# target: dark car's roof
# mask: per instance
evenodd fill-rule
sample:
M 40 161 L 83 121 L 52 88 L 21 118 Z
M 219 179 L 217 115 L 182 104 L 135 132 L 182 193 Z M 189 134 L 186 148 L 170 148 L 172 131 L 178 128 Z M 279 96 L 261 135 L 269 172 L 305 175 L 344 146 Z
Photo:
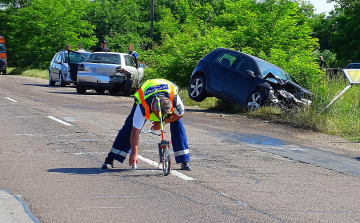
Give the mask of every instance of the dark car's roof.
M 242 54 L 246 55 L 256 61 L 260 61 L 262 62 L 270 65 L 277 68 L 277 69 L 281 70 L 286 73 L 288 74 L 289 73 L 285 71 L 281 68 L 269 62 L 259 58 L 246 53 L 234 50 L 231 49 L 218 47 L 217 49 L 222 50 L 226 50 L 233 51 L 233 52 Z
M 286 78 L 284 78 L 276 74 L 273 75 L 275 75 L 282 79 L 289 80 L 297 84 L 296 80 L 287 72 L 285 71 L 281 68 L 269 62 L 254 56 L 238 51 L 226 48 L 223 48 L 219 47 L 215 50 L 211 52 L 218 52 L 224 50 L 233 52 L 237 54 L 240 54 L 245 55 L 249 57 L 254 60 L 257 64 L 261 63 L 265 64 L 282 72 L 285 74 Z
M 345 68 L 345 69 L 354 68 L 360 68 L 360 63 L 352 63 L 348 64 Z

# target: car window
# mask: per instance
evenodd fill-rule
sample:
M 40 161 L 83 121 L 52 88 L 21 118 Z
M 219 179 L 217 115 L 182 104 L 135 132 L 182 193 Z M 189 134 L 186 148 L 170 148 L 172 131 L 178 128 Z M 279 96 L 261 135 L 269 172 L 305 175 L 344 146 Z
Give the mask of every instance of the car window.
M 254 72 L 255 73 L 256 73 L 256 69 L 255 65 L 249 58 L 245 57 L 241 58 L 243 59 L 237 60 L 240 61 L 236 63 L 235 68 L 235 69 L 241 73 L 245 73 L 246 70 L 250 70 Z
M 58 55 L 58 53 L 56 53 L 53 58 L 52 61 L 53 62 L 55 62 L 55 60 Z
M 351 64 L 347 65 L 345 69 L 359 69 L 360 68 L 360 64 Z
M 84 62 L 99 63 L 117 64 L 121 64 L 120 55 L 118 54 L 108 54 L 110 53 L 101 54 L 95 53 L 97 54 L 90 54 L 84 61 Z
M 126 66 L 129 66 L 136 67 L 136 65 L 134 61 L 132 56 L 130 55 L 125 55 L 124 58 Z
M 60 63 L 60 59 L 61 55 L 60 53 L 57 53 L 55 60 L 56 63 Z
M 64 63 L 68 63 L 69 62 L 68 55 L 69 55 L 68 52 L 64 52 Z
M 0 53 L 4 53 L 5 51 L 5 45 L 2 43 L 0 43 Z
M 59 55 L 59 59 L 58 59 L 60 63 L 63 62 L 64 62 L 64 56 L 62 52 L 60 52 Z
M 70 62 L 73 63 L 80 63 L 84 61 L 90 53 L 84 53 L 70 52 Z M 65 53 L 65 63 L 68 63 L 68 53 Z
M 223 65 L 228 67 L 232 67 L 234 64 L 234 63 L 239 56 L 234 54 L 232 54 L 228 52 L 221 52 L 213 59 L 217 62 Z

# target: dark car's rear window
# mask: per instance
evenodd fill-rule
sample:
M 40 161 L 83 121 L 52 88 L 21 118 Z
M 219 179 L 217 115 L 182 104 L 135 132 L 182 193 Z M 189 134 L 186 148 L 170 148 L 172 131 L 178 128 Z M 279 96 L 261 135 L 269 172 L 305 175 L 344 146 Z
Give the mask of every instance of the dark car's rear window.
M 115 54 L 103 53 L 105 54 L 97 53 L 93 53 L 95 54 L 90 54 L 90 55 L 84 62 L 96 63 L 100 63 L 117 64 L 121 64 L 120 56 L 119 54 Z

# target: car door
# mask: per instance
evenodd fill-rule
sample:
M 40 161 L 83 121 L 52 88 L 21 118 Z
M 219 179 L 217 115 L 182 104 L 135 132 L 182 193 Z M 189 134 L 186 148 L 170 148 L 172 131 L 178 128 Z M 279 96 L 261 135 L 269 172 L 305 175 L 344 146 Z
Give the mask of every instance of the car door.
M 246 74 L 245 71 L 250 70 L 256 73 L 256 68 L 254 62 L 249 58 L 245 55 L 241 56 L 243 57 L 237 59 L 232 65 L 230 69 L 227 70 L 227 77 L 223 88 L 223 92 L 230 95 L 232 97 L 237 101 L 241 103 L 245 103 L 250 92 L 254 87 L 254 77 Z
M 208 72 L 208 74 L 209 78 L 207 79 L 209 88 L 213 93 L 222 94 L 224 84 L 227 78 L 227 76 L 231 71 L 231 67 L 236 60 L 240 55 L 227 51 L 222 51 L 217 55 L 216 55 L 212 61 L 210 61 Z
M 133 81 L 132 87 L 136 87 L 141 80 L 140 76 L 141 77 L 142 77 L 138 70 L 136 66 L 136 64 L 134 60 L 131 55 L 123 55 L 125 66 L 126 64 L 126 70 L 131 73 L 131 77 Z
M 62 56 L 61 52 L 58 52 L 56 57 L 54 61 L 52 72 L 52 77 L 54 81 L 59 81 L 59 73 L 61 66 L 61 60 Z

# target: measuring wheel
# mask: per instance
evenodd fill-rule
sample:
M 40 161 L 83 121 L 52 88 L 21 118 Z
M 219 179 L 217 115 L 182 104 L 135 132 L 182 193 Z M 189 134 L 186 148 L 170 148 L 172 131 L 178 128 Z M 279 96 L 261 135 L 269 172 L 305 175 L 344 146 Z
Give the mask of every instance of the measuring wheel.
M 163 168 L 164 175 L 167 176 L 171 171 L 171 167 L 170 150 L 170 142 L 168 141 L 162 140 L 160 144 L 159 142 L 159 147 L 160 163 L 162 164 Z

